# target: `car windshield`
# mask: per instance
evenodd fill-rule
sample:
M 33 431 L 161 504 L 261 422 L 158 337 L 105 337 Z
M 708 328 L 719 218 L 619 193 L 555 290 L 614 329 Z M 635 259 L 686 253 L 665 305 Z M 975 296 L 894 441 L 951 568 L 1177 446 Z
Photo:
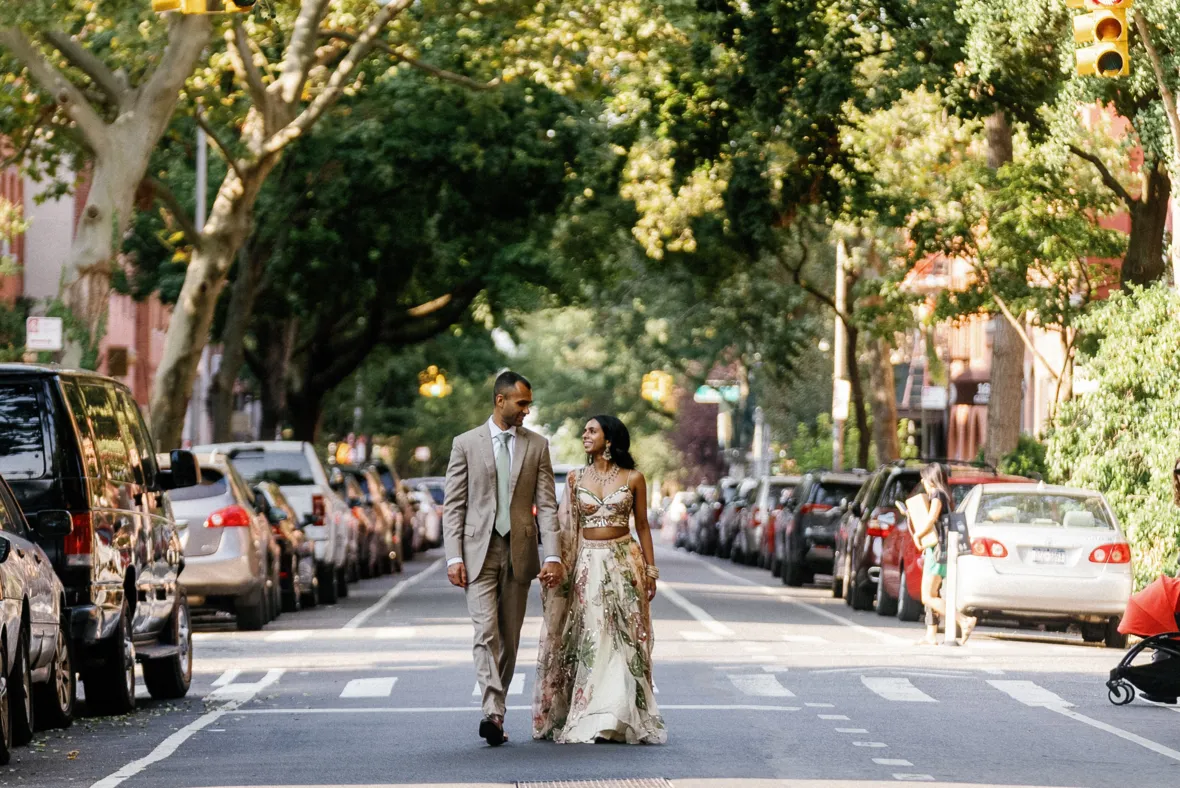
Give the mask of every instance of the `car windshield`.
M 13 383 L 0 385 L 0 473 L 9 480 L 42 478 L 46 471 L 46 450 L 36 386 L 30 384 Z
M 982 494 L 975 520 L 980 523 L 986 522 L 1079 528 L 1114 529 L 1102 497 L 1081 495 L 1038 493 L 990 493 Z
M 433 485 L 427 485 L 426 489 L 436 505 L 441 505 L 444 503 L 445 493 L 443 486 Z
M 829 483 L 820 484 L 814 503 L 833 507 L 839 505 L 843 499 L 854 500 L 861 488 L 861 484 L 839 483 Z
M 233 462 L 241 474 L 253 485 L 263 481 L 271 481 L 283 486 L 312 485 L 316 483 L 306 456 L 300 452 L 242 452 L 233 454 Z
M 220 471 L 207 467 L 201 467 L 202 484 L 170 490 L 168 494 L 170 499 L 174 502 L 194 500 L 221 496 L 226 494 L 228 490 L 226 479 Z
M 794 485 L 786 484 L 772 484 L 769 485 L 767 500 L 769 504 L 772 508 L 778 505 L 784 500 L 783 496 L 785 492 L 793 489 Z

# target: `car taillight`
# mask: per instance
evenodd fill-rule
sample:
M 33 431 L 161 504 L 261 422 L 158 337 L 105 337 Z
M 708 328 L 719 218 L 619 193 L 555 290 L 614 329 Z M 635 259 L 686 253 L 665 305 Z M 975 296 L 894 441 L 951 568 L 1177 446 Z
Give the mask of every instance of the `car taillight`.
M 755 506 L 753 510 L 752 515 L 752 521 L 754 526 L 760 526 L 762 523 L 762 517 L 760 507 Z
M 825 512 L 834 508 L 830 505 L 824 504 L 814 504 L 806 504 L 800 507 L 799 513 L 802 515 Z
M 360 506 L 352 507 L 351 512 L 352 510 L 353 515 L 358 519 L 363 519 L 363 512 Z
M 971 540 L 971 549 L 972 555 L 983 557 L 1003 558 L 1008 556 L 1008 552 L 1005 546 L 1001 543 L 992 539 L 979 537 Z
M 890 528 L 888 524 L 883 523 L 878 520 L 875 519 L 871 520 L 866 528 L 866 536 L 884 537 L 888 535 Z
M 537 516 L 538 510 L 536 505 L 534 504 L 532 507 L 532 515 L 534 518 Z
M 313 525 L 322 526 L 325 524 L 325 516 L 326 510 L 324 498 L 322 494 L 313 494 L 311 498 Z
M 67 565 L 90 565 L 92 561 L 93 539 L 93 531 L 91 513 L 72 514 L 72 525 L 71 532 L 64 540 L 64 551 Z
M 272 524 L 271 526 L 272 533 L 276 536 L 283 537 L 284 535 L 282 529 L 277 525 Z
M 204 523 L 204 527 L 209 528 L 234 527 L 249 527 L 251 523 L 250 515 L 244 508 L 238 505 L 232 505 L 211 513 Z
M 1100 546 L 1094 549 L 1089 556 L 1089 561 L 1094 563 L 1115 564 L 1124 564 L 1129 563 L 1131 558 L 1129 545 L 1125 543 L 1114 543 Z

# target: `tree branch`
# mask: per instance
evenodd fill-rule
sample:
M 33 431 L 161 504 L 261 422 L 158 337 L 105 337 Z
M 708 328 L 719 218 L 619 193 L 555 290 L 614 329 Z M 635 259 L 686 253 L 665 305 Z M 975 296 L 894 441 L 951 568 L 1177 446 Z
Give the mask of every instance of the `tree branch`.
M 1005 317 L 1017 332 L 1026 348 L 1048 371 L 1055 381 L 1059 380 L 1060 375 L 1040 352 L 1031 340 L 1025 328 L 1015 317 L 1002 297 L 989 284 L 989 289 L 993 298 Z
M 337 100 L 356 68 L 370 52 L 379 33 L 397 15 L 411 4 L 412 0 L 392 0 L 377 12 L 332 74 L 325 87 L 309 106 L 284 128 L 269 138 L 262 149 L 265 154 L 273 154 L 278 152 L 313 126 L 327 109 Z M 298 99 L 297 94 L 291 102 Z M 297 27 L 296 36 L 300 33 Z M 292 48 L 296 45 L 293 39 Z
M 122 108 L 128 101 L 130 88 L 125 77 L 121 79 L 114 73 L 95 55 L 70 36 L 60 31 L 48 31 L 43 34 L 45 39 L 72 65 L 88 76 L 91 80 L 108 98 L 115 107 Z
M 163 102 L 173 101 L 184 85 L 209 42 L 212 34 L 212 21 L 209 15 L 172 13 L 169 25 L 168 42 L 162 54 L 140 89 L 136 103 L 143 108 L 149 108 Z
M 1136 201 L 1110 171 L 1102 160 L 1097 156 L 1082 149 L 1075 145 L 1071 144 L 1067 147 L 1074 155 L 1092 164 L 1097 170 L 1104 184 L 1120 198 L 1130 209 L 1134 207 Z
M 1173 144 L 1173 167 L 1177 168 L 1177 173 L 1180 174 L 1180 120 L 1174 95 L 1166 81 L 1160 57 L 1154 45 L 1148 23 L 1141 10 L 1137 8 L 1132 11 L 1135 24 L 1148 55 L 1164 105 L 1171 133 Z
M 281 66 L 279 77 L 269 88 L 270 93 L 277 92 L 280 100 L 288 106 L 294 105 L 299 99 L 315 54 L 317 32 L 331 0 L 303 0 L 286 53 Z
M 853 322 L 851 316 L 837 308 L 834 298 L 805 281 L 802 277 L 803 269 L 807 261 L 809 253 L 808 247 L 803 244 L 799 262 L 795 266 L 791 266 L 784 258 L 780 252 L 776 252 L 776 257 L 784 268 L 791 274 L 796 285 L 831 309 L 846 327 L 853 327 Z
M 270 110 L 270 97 L 266 90 L 261 73 L 254 61 L 249 39 L 240 20 L 235 20 L 232 30 L 226 33 L 228 55 L 233 69 L 246 84 L 251 100 L 264 119 L 264 133 L 271 133 L 273 120 Z
M 0 45 L 8 49 L 18 60 L 22 62 L 38 85 L 52 96 L 54 100 L 80 129 L 87 144 L 96 155 L 105 155 L 111 144 L 109 129 L 79 88 L 71 82 L 42 55 L 31 41 L 18 28 L 0 28 Z
M 183 209 L 173 191 L 163 182 L 153 176 L 147 176 L 146 180 L 151 184 L 155 196 L 164 206 L 180 226 L 185 236 L 194 247 L 200 248 L 202 244 L 202 236 L 189 214 Z
M 237 174 L 238 178 L 244 182 L 246 178 L 238 161 L 230 152 L 228 148 L 205 119 L 199 107 L 196 107 L 194 114 L 195 120 L 200 128 L 205 131 L 207 137 L 212 141 L 227 164 Z
M 497 77 L 489 82 L 480 82 L 464 75 L 456 73 L 422 61 L 394 47 L 383 39 L 377 39 L 374 43 L 374 47 L 396 60 L 404 62 L 414 68 L 443 80 L 455 83 L 470 89 L 483 91 L 493 89 L 501 83 Z M 332 30 L 324 30 L 319 33 L 323 39 L 336 39 L 354 43 L 358 40 L 356 35 L 342 31 Z

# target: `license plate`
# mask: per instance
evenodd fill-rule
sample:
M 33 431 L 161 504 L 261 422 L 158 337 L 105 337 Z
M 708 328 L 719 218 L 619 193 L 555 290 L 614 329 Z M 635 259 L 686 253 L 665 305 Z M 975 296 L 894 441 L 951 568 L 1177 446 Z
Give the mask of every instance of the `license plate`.
M 1061 549 L 1043 548 L 1034 548 L 1032 552 L 1032 558 L 1033 562 L 1039 564 L 1064 565 L 1066 555 L 1065 550 Z

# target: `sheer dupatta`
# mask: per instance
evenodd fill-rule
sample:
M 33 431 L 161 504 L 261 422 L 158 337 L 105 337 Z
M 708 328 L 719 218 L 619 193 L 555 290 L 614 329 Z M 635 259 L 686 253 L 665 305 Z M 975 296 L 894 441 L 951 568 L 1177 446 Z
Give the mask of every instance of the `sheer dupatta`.
M 574 676 L 568 665 L 563 665 L 561 658 L 561 639 L 570 607 L 575 565 L 581 544 L 580 510 L 575 501 L 575 492 L 579 480 L 577 471 L 569 471 L 565 493 L 558 512 L 560 558 L 565 569 L 564 579 L 556 588 L 541 588 L 543 611 L 538 654 L 538 665 L 533 698 L 534 738 L 544 738 L 563 723 L 568 716 L 571 697 L 570 689 Z

